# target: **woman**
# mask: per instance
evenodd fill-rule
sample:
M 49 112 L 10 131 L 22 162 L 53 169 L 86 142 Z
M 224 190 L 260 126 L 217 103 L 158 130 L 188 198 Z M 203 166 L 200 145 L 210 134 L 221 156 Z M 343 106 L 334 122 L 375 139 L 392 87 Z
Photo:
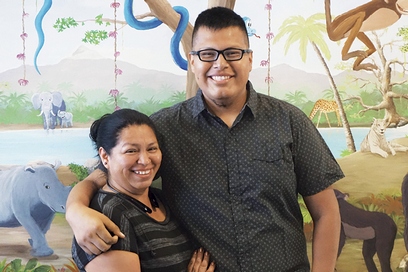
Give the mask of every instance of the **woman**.
M 153 123 L 147 116 L 134 110 L 122 109 L 110 114 L 106 114 L 92 124 L 90 131 L 90 136 L 99 154 L 102 168 L 108 176 L 107 184 L 95 195 L 90 205 L 94 209 L 105 214 L 120 227 L 125 236 L 112 246 L 110 250 L 99 255 L 90 255 L 83 251 L 74 238 L 72 250 L 73 257 L 80 270 L 93 271 L 192 271 L 212 272 L 215 267 L 214 263 L 209 264 L 209 255 L 200 249 L 191 256 L 193 252 L 190 242 L 170 213 L 169 209 L 162 201 L 161 191 L 150 186 L 159 169 L 162 157 Z

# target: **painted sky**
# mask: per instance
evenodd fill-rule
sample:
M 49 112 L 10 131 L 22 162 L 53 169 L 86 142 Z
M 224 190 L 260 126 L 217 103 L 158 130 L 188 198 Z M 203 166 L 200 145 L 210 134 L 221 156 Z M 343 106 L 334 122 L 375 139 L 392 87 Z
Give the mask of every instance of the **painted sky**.
M 60 62 L 64 58 L 71 56 L 82 43 L 83 32 L 88 29 L 95 29 L 95 24 L 87 21 L 86 26 L 67 30 L 59 34 L 52 26 L 58 18 L 71 17 L 77 20 L 89 20 L 100 14 L 107 18 L 113 18 L 113 10 L 110 6 L 112 0 L 86 0 L 82 1 L 64 0 L 53 0 L 53 6 L 44 19 L 43 26 L 46 38 L 44 46 L 38 58 L 39 67 Z M 0 44 L 0 72 L 21 66 L 21 60 L 16 59 L 16 55 L 22 52 L 22 41 L 20 37 L 22 30 L 22 8 L 24 3 L 25 10 L 29 15 L 25 20 L 25 31 L 28 35 L 26 42 L 26 61 L 28 65 L 33 65 L 34 53 L 37 47 L 38 39 L 34 27 L 35 16 L 43 4 L 43 0 L 16 0 L 10 1 L 0 0 L 0 32 L 2 37 Z M 119 39 L 118 49 L 121 53 L 119 60 L 130 62 L 140 67 L 157 70 L 162 70 L 182 75 L 186 73 L 175 65 L 171 56 L 169 46 L 172 33 L 164 24 L 152 30 L 139 31 L 126 26 L 119 33 Z M 259 67 L 261 60 L 267 59 L 267 49 L 268 43 L 265 36 L 268 31 L 268 13 L 264 8 L 268 1 L 260 0 L 252 1 L 236 0 L 235 10 L 238 14 L 251 18 L 253 27 L 261 38 L 250 37 L 251 47 L 254 51 L 254 68 Z M 291 16 L 299 15 L 306 18 L 316 13 L 324 13 L 324 0 L 296 0 L 284 1 L 272 0 L 271 23 L 271 31 L 276 34 L 285 19 Z M 284 63 L 306 71 L 323 73 L 322 67 L 311 48 L 309 50 L 306 63 L 301 62 L 298 52 L 298 45 L 293 45 L 286 56 L 283 49 L 285 40 L 284 38 L 278 43 L 271 46 L 271 62 L 272 66 Z M 175 0 L 170 0 L 171 6 L 183 6 L 189 10 L 191 23 L 193 23 L 198 13 L 207 8 L 207 1 Z M 332 14 L 337 15 L 368 1 L 360 0 L 332 0 Z M 113 58 L 113 39 L 109 39 L 98 46 L 87 45 L 90 49 L 98 51 L 102 56 Z M 341 45 L 344 41 L 338 44 L 326 39 L 332 51 L 332 57 L 329 63 L 332 67 L 341 61 L 340 56 Z M 147 4 L 140 0 L 134 0 L 134 13 L 141 14 L 149 11 Z M 398 26 L 408 25 L 408 16 L 404 17 L 387 33 L 394 35 Z M 122 5 L 117 15 L 118 20 L 124 20 Z M 333 70 L 334 74 L 340 72 Z

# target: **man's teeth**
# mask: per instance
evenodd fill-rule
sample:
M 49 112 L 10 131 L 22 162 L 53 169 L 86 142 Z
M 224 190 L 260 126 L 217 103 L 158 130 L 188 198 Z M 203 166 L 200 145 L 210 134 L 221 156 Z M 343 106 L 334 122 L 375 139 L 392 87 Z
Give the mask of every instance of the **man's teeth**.
M 231 77 L 229 76 L 212 76 L 212 79 L 216 81 L 220 81 L 229 79 Z
M 145 175 L 150 173 L 150 170 L 145 170 L 147 171 L 134 171 L 135 174 Z

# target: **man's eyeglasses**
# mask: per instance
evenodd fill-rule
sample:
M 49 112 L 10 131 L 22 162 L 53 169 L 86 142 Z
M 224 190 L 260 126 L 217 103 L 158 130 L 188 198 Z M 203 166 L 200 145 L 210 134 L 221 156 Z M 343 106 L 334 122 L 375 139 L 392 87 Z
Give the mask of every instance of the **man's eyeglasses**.
M 196 51 L 191 51 L 190 54 L 193 55 L 197 55 L 201 61 L 206 62 L 212 62 L 217 60 L 220 54 L 222 54 L 225 60 L 230 61 L 237 61 L 242 59 L 244 53 L 250 53 L 253 51 L 250 49 L 245 49 L 227 48 L 229 49 L 221 50 L 211 49 L 207 49 Z

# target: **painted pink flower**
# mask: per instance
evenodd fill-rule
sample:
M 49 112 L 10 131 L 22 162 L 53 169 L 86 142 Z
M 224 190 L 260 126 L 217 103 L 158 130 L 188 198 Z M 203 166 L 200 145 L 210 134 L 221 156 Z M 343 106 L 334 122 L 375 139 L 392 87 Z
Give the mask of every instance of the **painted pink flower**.
M 273 77 L 268 76 L 266 77 L 265 78 L 265 83 L 269 82 L 272 83 L 273 81 Z
M 265 5 L 265 10 L 272 10 L 272 4 L 269 3 Z
M 23 12 L 22 16 L 24 17 L 22 18 L 25 18 L 29 16 L 29 13 Z
M 117 89 L 111 89 L 109 93 L 109 95 L 113 96 L 114 97 L 118 96 L 119 92 Z
M 20 86 L 25 86 L 30 82 L 28 80 L 24 79 L 19 79 L 18 82 Z
M 16 56 L 17 58 L 17 59 L 21 60 L 25 60 L 25 54 L 24 53 L 20 53 Z
M 119 57 L 120 56 L 120 52 L 118 51 L 117 50 L 114 54 L 114 57 Z
M 117 68 L 115 70 L 115 74 L 118 75 L 122 75 L 123 71 L 121 69 Z
M 117 32 L 116 31 L 113 31 L 109 32 L 109 37 L 111 37 L 116 38 L 117 36 Z
M 111 3 L 110 7 L 113 8 L 119 8 L 120 7 L 120 3 L 116 2 L 112 2 L 114 3 Z
M 266 35 L 266 39 L 271 40 L 273 37 L 274 39 L 274 34 L 272 32 L 268 32 Z
M 114 111 L 115 111 L 122 109 L 120 107 L 116 105 Z
M 269 61 L 267 60 L 263 60 L 260 62 L 260 66 L 267 66 L 269 63 Z
M 22 33 L 20 36 L 21 39 L 25 40 L 28 36 L 28 34 L 26 33 Z

